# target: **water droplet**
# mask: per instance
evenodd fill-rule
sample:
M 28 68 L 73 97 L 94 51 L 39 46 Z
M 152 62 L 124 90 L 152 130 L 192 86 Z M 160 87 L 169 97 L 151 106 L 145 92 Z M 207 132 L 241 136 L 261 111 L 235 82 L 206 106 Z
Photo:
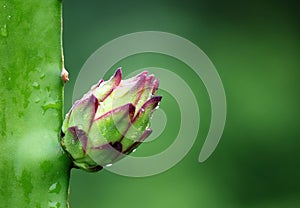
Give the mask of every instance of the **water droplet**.
M 134 131 L 130 133 L 130 135 L 129 133 L 127 137 L 132 140 L 135 141 L 138 136 L 139 136 L 139 132 L 138 131 Z
M 40 76 L 40 80 L 41 79 L 45 78 L 45 74 L 43 72 Z
M 33 82 L 32 85 L 35 89 L 39 89 L 40 87 L 39 83 L 37 82 Z
M 5 23 L 2 27 L 1 25 L 0 32 L 0 33 L 3 37 L 7 37 L 8 35 L 7 25 Z
M 34 100 L 35 103 L 39 103 L 40 101 L 40 99 L 38 98 Z
M 8 80 L 11 81 L 11 77 L 8 77 Z
M 11 19 L 11 15 L 8 15 L 7 18 L 7 20 L 10 20 Z
M 109 164 L 105 165 L 105 167 L 111 167 L 112 165 L 113 164 Z
M 58 202 L 52 201 L 48 201 L 48 207 L 51 208 L 60 208 L 60 205 L 62 205 Z
M 52 169 L 53 169 L 53 163 L 52 163 L 48 160 L 45 161 L 40 164 L 40 168 L 45 172 L 47 172 Z
M 52 109 L 60 110 L 61 106 L 61 103 L 58 101 L 54 102 L 48 102 L 42 106 L 43 111 L 43 115 L 47 110 Z
M 73 138 L 71 141 L 71 144 L 75 144 L 75 140 Z
M 19 111 L 21 112 L 18 112 L 18 117 L 21 118 L 24 116 L 24 112 L 23 111 Z
M 55 182 L 57 183 L 52 184 L 49 189 L 49 193 L 52 193 L 59 194 L 60 190 L 61 192 L 61 188 L 62 188 L 60 183 L 59 182 Z
M 135 149 L 131 152 L 133 153 L 136 152 L 137 149 Z

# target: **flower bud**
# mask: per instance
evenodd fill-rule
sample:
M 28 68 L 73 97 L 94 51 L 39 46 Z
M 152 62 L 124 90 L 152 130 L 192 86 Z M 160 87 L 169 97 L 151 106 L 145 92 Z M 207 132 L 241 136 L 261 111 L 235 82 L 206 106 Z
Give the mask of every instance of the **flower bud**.
M 76 101 L 67 115 L 63 123 L 61 135 L 61 143 L 64 149 L 72 159 L 75 167 L 90 171 L 96 171 L 102 169 L 103 166 L 111 164 L 120 159 L 131 152 L 149 136 L 152 130 L 149 127 L 151 116 L 161 100 L 162 96 L 155 96 L 159 82 L 153 75 L 148 75 L 148 72 L 143 72 L 129 79 L 122 80 L 122 72 L 120 67 L 108 81 L 101 80 L 95 85 L 84 95 L 82 99 Z

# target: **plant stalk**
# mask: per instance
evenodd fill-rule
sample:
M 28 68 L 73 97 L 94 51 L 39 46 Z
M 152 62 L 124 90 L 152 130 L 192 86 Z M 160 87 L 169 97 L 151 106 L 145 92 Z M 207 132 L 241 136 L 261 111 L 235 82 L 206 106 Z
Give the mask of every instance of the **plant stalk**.
M 63 66 L 62 59 L 62 41 L 61 36 L 62 2 L 58 0 L 0 0 L 0 207 L 45 208 L 43 207 L 64 208 L 68 207 L 68 192 L 71 162 L 61 147 L 58 140 L 63 114 L 63 83 L 59 77 Z

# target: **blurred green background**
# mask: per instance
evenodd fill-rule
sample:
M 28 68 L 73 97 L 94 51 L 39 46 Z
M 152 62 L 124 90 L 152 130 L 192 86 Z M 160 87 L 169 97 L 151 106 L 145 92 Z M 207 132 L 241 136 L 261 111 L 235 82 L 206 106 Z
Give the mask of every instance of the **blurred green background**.
M 168 68 L 183 78 L 192 89 L 198 101 L 201 118 L 198 137 L 192 149 L 183 160 L 174 167 L 164 173 L 144 178 L 131 178 L 117 175 L 104 170 L 94 174 L 73 170 L 71 178 L 71 208 L 95 207 L 154 208 L 172 207 L 177 208 L 251 207 L 265 208 L 300 207 L 300 169 L 299 165 L 300 153 L 300 121 L 299 117 L 300 113 L 299 77 L 300 73 L 300 25 L 297 1 L 239 1 L 235 0 L 223 1 L 210 0 L 186 1 L 163 0 L 137 1 L 64 0 L 64 40 L 65 64 L 70 73 L 71 81 L 67 84 L 65 94 L 66 99 L 65 108 L 70 109 L 75 80 L 83 64 L 92 53 L 104 44 L 120 36 L 133 32 L 154 30 L 177 34 L 191 41 L 203 50 L 215 65 L 223 82 L 227 97 L 228 111 L 226 126 L 221 140 L 216 150 L 210 158 L 203 163 L 198 163 L 198 156 L 209 127 L 210 117 L 210 105 L 207 93 L 201 81 L 189 67 L 173 58 L 157 54 L 139 54 L 120 61 L 116 66 L 123 66 L 125 75 L 137 69 L 154 66 Z M 135 156 L 156 154 L 162 151 L 172 143 L 180 125 L 179 108 L 171 94 L 160 90 L 164 98 L 161 106 L 168 118 L 168 123 L 163 133 L 155 141 L 141 145 Z M 105 78 L 109 77 L 116 68 L 112 68 Z

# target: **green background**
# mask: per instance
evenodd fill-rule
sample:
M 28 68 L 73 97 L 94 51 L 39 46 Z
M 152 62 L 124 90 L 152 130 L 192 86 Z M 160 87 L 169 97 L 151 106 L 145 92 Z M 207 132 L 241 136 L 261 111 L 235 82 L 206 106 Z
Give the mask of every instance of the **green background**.
M 115 66 L 123 66 L 125 75 L 141 67 L 163 67 L 173 71 L 188 83 L 197 98 L 201 115 L 201 123 L 197 140 L 191 150 L 181 162 L 164 173 L 144 178 L 131 178 L 117 175 L 104 170 L 94 174 L 73 170 L 71 178 L 71 208 L 95 207 L 154 208 L 172 207 L 177 208 L 186 207 L 190 208 L 209 207 L 260 207 L 265 208 L 300 207 L 300 169 L 299 165 L 300 151 L 299 129 L 300 99 L 299 93 L 300 57 L 300 31 L 299 12 L 296 1 L 222 1 L 210 0 L 188 1 L 161 0 L 147 1 L 128 1 L 64 0 L 64 42 L 65 64 L 70 73 L 71 81 L 67 84 L 65 94 L 66 99 L 65 108 L 70 109 L 74 84 L 79 71 L 89 56 L 102 45 L 118 37 L 129 33 L 152 30 L 173 33 L 188 39 L 202 49 L 214 63 L 223 82 L 228 104 L 226 126 L 221 140 L 216 150 L 210 158 L 202 164 L 198 162 L 199 153 L 209 128 L 210 116 L 210 105 L 207 93 L 200 79 L 196 77 L 194 72 L 180 61 L 158 54 L 141 54 L 124 59 Z M 164 96 L 161 106 L 168 118 L 166 129 L 155 141 L 143 145 L 136 151 L 136 156 L 152 155 L 161 152 L 172 143 L 180 126 L 179 107 L 170 93 L 161 90 L 160 94 Z M 109 77 L 116 68 L 112 68 L 105 78 Z

